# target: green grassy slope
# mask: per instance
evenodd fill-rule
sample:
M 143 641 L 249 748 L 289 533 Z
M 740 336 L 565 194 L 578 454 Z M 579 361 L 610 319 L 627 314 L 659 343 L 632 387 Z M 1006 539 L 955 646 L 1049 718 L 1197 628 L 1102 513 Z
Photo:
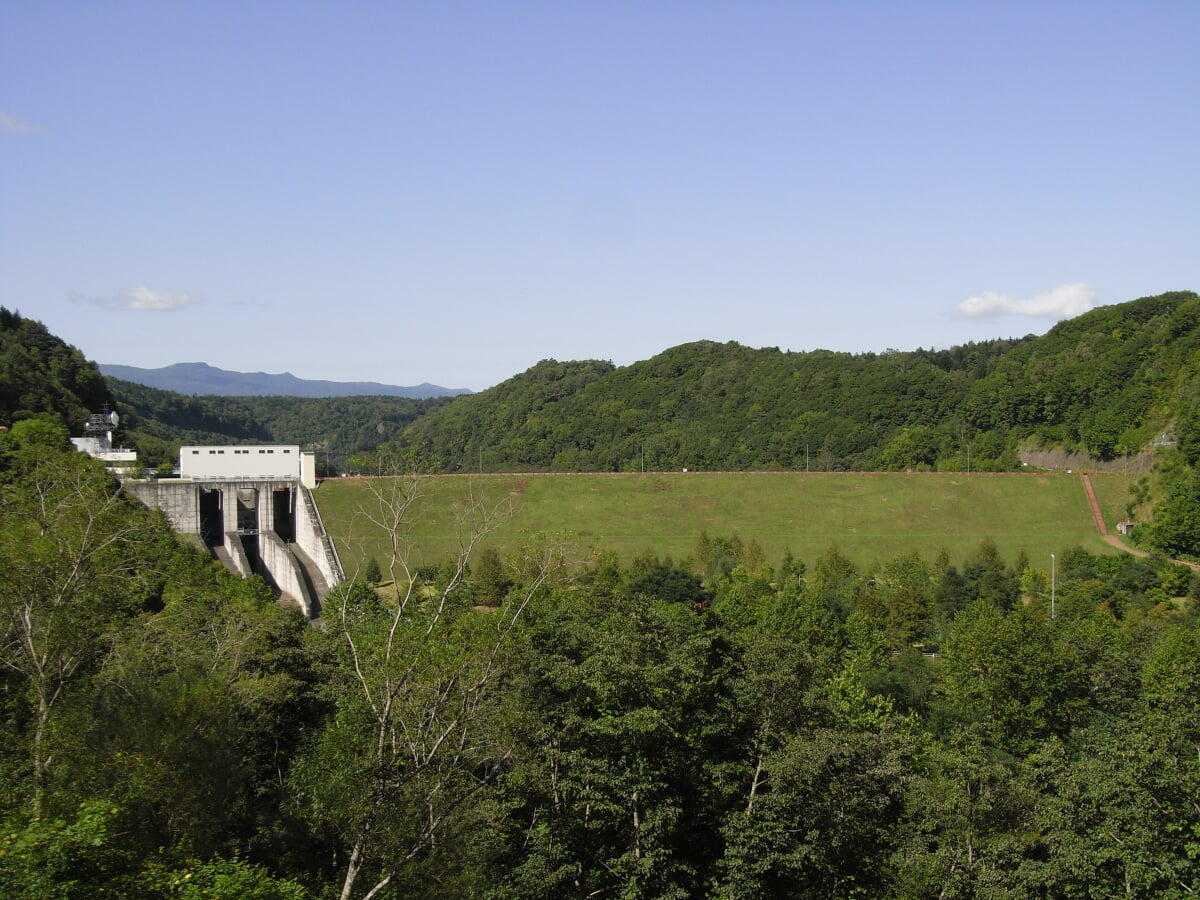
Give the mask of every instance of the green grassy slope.
M 610 548 L 627 559 L 644 551 L 679 559 L 690 556 L 700 533 L 757 540 L 775 564 L 787 549 L 809 564 L 832 545 L 865 568 L 904 552 L 918 551 L 930 561 L 943 548 L 957 565 L 989 537 L 1010 562 L 1023 550 L 1033 562 L 1078 544 L 1097 554 L 1116 552 L 1097 535 L 1079 475 L 1058 474 L 755 473 L 751 474 L 658 473 L 611 475 L 561 475 L 433 476 L 422 479 L 423 496 L 413 517 L 410 536 L 418 563 L 437 563 L 455 549 L 453 506 L 472 493 L 492 504 L 511 499 L 514 515 L 486 539 L 502 553 L 517 546 L 529 533 L 573 533 L 581 551 Z M 359 511 L 370 503 L 369 481 L 359 479 L 326 480 L 314 495 L 349 572 L 372 554 L 382 562 L 388 557 L 383 533 L 370 527 Z M 1121 515 L 1131 477 L 1110 475 L 1092 478 L 1110 532 Z
M 1129 486 L 1137 480 L 1137 476 L 1101 473 L 1091 473 L 1090 478 L 1108 530 L 1110 534 L 1115 534 L 1117 523 L 1127 518 L 1126 507 L 1130 499 Z

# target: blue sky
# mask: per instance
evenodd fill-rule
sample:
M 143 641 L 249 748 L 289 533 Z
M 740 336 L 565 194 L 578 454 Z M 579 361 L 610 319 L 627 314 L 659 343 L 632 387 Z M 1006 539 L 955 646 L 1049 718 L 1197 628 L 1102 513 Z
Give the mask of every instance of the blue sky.
M 1039 332 L 1090 307 L 1200 284 L 1200 2 L 1117 3 L 497 2 L 82 2 L 15 0 L 0 8 L 0 304 L 37 319 L 96 361 L 153 367 L 187 361 L 311 378 L 486 388 L 546 358 L 634 361 L 700 338 L 796 350 L 914 349 Z

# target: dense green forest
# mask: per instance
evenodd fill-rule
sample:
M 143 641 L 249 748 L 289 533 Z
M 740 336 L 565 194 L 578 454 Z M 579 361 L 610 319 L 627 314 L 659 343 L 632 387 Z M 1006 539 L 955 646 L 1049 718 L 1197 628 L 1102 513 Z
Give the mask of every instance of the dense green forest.
M 756 350 L 733 343 L 700 342 L 674 348 L 645 361 L 617 369 L 606 363 L 544 361 L 503 385 L 457 401 L 408 427 L 394 444 L 427 460 L 433 470 L 503 470 L 620 471 L 690 469 L 737 470 L 761 468 L 870 469 L 933 465 L 945 454 L 957 456 L 964 469 L 967 441 L 975 440 L 979 465 L 1014 467 L 1015 453 L 1005 457 L 1007 444 L 1002 429 L 991 442 L 965 427 L 960 415 L 971 381 L 969 373 L 992 366 L 1010 342 L 996 342 L 968 348 L 971 370 L 944 370 L 919 354 L 784 353 L 774 349 Z
M 127 423 L 126 437 L 153 466 L 171 460 L 179 443 L 249 441 L 296 443 L 318 452 L 323 475 L 376 470 L 378 449 L 386 459 L 415 455 L 427 471 L 583 471 L 801 469 L 823 470 L 1014 470 L 1021 447 L 1058 447 L 1085 452 L 1102 461 L 1140 452 L 1175 423 L 1192 424 L 1200 407 L 1200 297 L 1186 290 L 1104 307 L 1057 325 L 1044 336 L 966 344 L 948 349 L 852 354 L 825 351 L 787 352 L 703 341 L 670 349 L 650 359 L 620 368 L 604 361 L 543 362 L 480 394 L 420 401 L 378 397 L 324 399 L 192 397 L 109 379 L 109 386 Z
M 177 462 L 180 444 L 219 444 L 236 442 L 297 444 L 316 453 L 321 475 L 342 471 L 350 457 L 375 450 L 379 445 L 398 436 L 405 426 L 447 402 L 449 398 L 416 399 L 381 396 L 361 396 L 322 398 L 189 396 L 110 378 L 106 379 L 116 400 L 118 410 L 125 418 L 124 435 L 138 450 L 147 466 Z
M 39 414 L 51 414 L 63 423 L 81 427 L 90 413 L 113 408 L 114 399 L 94 363 L 86 359 L 80 351 L 50 334 L 43 324 L 0 306 L 0 426 Z
M 1046 336 L 970 344 L 946 350 L 852 354 L 823 351 L 788 352 L 704 341 L 675 348 L 621 369 L 604 362 L 544 362 L 492 389 L 456 400 L 408 425 L 393 443 L 396 449 L 417 454 L 432 471 L 584 471 L 796 469 L 844 470 L 965 469 L 969 452 L 974 469 L 1015 469 L 1021 442 L 1083 450 L 1102 460 L 1142 450 L 1184 410 L 1197 408 L 1200 299 L 1193 292 L 1176 292 L 1101 308 L 1057 325 Z
M 1193 572 L 1160 559 L 1098 557 L 1064 546 L 1055 578 L 1023 559 L 1005 560 L 987 542 L 967 559 L 909 553 L 862 572 L 832 547 L 817 559 L 768 561 L 753 538 L 703 534 L 689 559 L 580 557 L 568 540 L 536 535 L 511 555 L 483 552 L 410 573 L 402 556 L 374 561 L 376 585 L 354 580 L 332 594 L 316 627 L 275 602 L 262 581 L 237 579 L 172 535 L 161 516 L 127 499 L 98 463 L 67 448 L 65 429 L 33 417 L 0 434 L 0 865 L 0 893 L 29 898 L 508 898 L 1055 897 L 1187 897 L 1200 889 L 1200 651 Z M 495 511 L 467 506 L 482 536 Z M 398 511 L 422 478 L 387 497 Z
M 35 323 L 6 315 L 4 354 L 25 366 L 8 382 L 0 455 L 0 894 L 16 897 L 283 898 L 834 898 L 1192 897 L 1200 888 L 1200 589 L 1194 572 L 1163 557 L 1094 556 L 1078 548 L 1056 547 L 1057 570 L 1002 556 L 988 541 L 963 560 L 928 547 L 861 571 L 831 543 L 817 558 L 769 560 L 753 535 L 702 534 L 687 559 L 585 552 L 567 536 L 533 535 L 503 556 L 482 541 L 503 513 L 466 494 L 455 514 L 469 526 L 461 554 L 420 570 L 407 565 L 404 515 L 426 478 L 373 482 L 397 550 L 333 592 L 315 624 L 277 602 L 262 580 L 237 578 L 171 532 L 162 515 L 130 500 L 98 462 L 69 448 L 65 424 L 105 395 L 86 391 L 94 368 Z M 1068 443 L 1117 434 L 1111 450 L 1175 422 L 1177 444 L 1160 452 L 1161 502 L 1148 532 L 1152 546 L 1195 556 L 1200 550 L 1200 423 L 1185 313 L 1197 298 L 1179 295 L 1103 310 L 1092 323 L 1052 332 L 1041 356 L 1034 340 L 977 354 L 977 378 L 950 355 L 906 356 L 924 386 L 913 395 L 937 406 L 943 375 L 964 381 L 963 429 L 978 428 L 1005 403 L 1011 412 L 986 427 Z M 542 411 L 587 394 L 629 370 L 583 362 L 541 382 Z M 1065 414 L 1063 396 L 1018 389 L 1041 370 L 1114 402 L 1107 426 L 1092 407 Z M 528 420 L 523 380 L 506 383 L 512 425 Z M 892 356 L 837 359 L 864 378 Z M 705 352 L 756 359 L 790 355 L 704 344 Z M 1115 402 L 1125 390 L 1143 393 L 1139 412 Z M 252 415 L 211 420 L 255 429 Z M 1093 371 L 1070 354 L 1108 362 Z
M 479 395 L 425 400 L 373 397 L 315 399 L 191 397 L 100 377 L 93 365 L 37 323 L 4 310 L 0 325 L 0 424 L 50 410 L 73 429 L 98 407 L 115 404 L 126 420 L 122 436 L 152 466 L 172 461 L 180 442 L 292 442 L 317 452 L 323 473 L 371 471 L 376 449 L 419 457 L 427 471 L 584 471 L 805 468 L 820 470 L 966 469 L 1012 470 L 1019 446 L 1065 447 L 1106 459 L 1140 451 L 1175 423 L 1180 441 L 1195 443 L 1200 406 L 1200 299 L 1193 292 L 1175 292 L 1101 308 L 1055 326 L 1046 336 L 963 345 L 943 350 L 851 354 L 822 351 L 791 353 L 704 341 L 673 348 L 645 361 L 619 368 L 602 361 L 562 362 L 547 360 Z

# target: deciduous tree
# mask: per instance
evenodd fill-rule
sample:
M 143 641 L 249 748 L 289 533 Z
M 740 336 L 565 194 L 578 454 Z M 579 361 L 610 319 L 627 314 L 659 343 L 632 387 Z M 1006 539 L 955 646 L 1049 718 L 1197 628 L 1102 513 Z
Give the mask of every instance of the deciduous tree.
M 508 505 L 490 506 L 470 496 L 459 511 L 460 549 L 452 566 L 434 586 L 419 578 L 409 560 L 408 515 L 421 489 L 418 477 L 378 479 L 373 507 L 363 513 L 388 536 L 391 552 L 386 565 L 396 587 L 395 594 L 380 596 L 364 583 L 354 582 L 332 595 L 325 609 L 323 630 L 318 642 L 329 663 L 328 690 L 333 712 L 304 752 L 291 777 L 299 809 L 341 849 L 341 899 L 375 897 L 407 866 L 438 841 L 477 792 L 494 781 L 507 763 L 510 749 L 493 728 L 491 713 L 516 625 L 529 602 L 563 562 L 559 547 L 549 542 L 525 555 L 538 561 L 519 593 L 492 615 L 473 611 L 463 590 L 466 564 L 479 539 L 502 521 Z

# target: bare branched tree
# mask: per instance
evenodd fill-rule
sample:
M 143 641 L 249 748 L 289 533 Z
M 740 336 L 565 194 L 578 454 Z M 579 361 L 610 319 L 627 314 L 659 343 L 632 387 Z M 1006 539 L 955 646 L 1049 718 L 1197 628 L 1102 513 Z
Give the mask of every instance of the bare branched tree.
M 564 562 L 561 548 L 544 542 L 534 567 L 498 611 L 473 610 L 464 587 L 468 562 L 481 539 L 508 520 L 512 511 L 508 498 L 491 505 L 471 487 L 456 511 L 458 550 L 452 563 L 433 584 L 419 577 L 409 533 L 425 479 L 409 475 L 369 481 L 370 504 L 360 511 L 365 523 L 388 542 L 387 570 L 395 586 L 394 597 L 380 596 L 362 582 L 340 592 L 327 607 L 325 638 L 335 647 L 341 669 L 335 713 L 299 772 L 303 791 L 318 814 L 339 834 L 347 853 L 340 898 L 350 900 L 364 874 L 370 872 L 370 885 L 361 896 L 368 900 L 388 886 L 401 868 L 435 845 L 468 802 L 500 774 L 510 754 L 491 719 L 513 634 L 528 605 Z

